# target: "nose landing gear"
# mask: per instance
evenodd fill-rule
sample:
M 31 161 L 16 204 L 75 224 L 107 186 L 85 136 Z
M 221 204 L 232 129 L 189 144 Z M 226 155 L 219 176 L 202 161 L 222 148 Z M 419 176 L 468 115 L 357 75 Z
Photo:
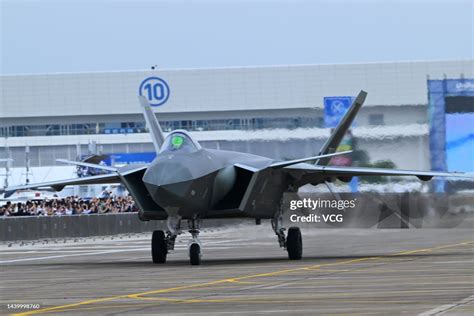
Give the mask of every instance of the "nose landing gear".
M 201 261 L 201 245 L 198 236 L 199 235 L 200 221 L 199 219 L 190 219 L 189 221 L 188 219 L 188 224 L 189 232 L 191 233 L 192 237 L 188 245 L 189 251 L 189 256 L 191 265 L 200 265 Z
M 189 249 L 189 253 L 190 261 L 191 265 L 200 265 L 201 261 L 201 252 L 200 245 L 197 243 L 191 243 Z

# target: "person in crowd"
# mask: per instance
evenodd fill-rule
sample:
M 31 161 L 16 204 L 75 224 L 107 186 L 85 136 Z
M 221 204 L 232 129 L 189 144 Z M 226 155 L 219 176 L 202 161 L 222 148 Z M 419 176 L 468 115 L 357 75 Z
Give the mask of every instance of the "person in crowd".
M 0 216 L 4 217 L 19 216 L 54 216 L 98 214 L 118 213 L 129 212 L 137 212 L 138 210 L 133 199 L 130 195 L 122 197 L 118 196 L 114 196 L 107 192 L 106 197 L 101 196 L 100 198 L 84 199 L 74 196 L 59 198 L 55 197 L 49 200 L 31 200 L 24 202 L 13 203 L 8 200 L 4 205 L 0 206 Z

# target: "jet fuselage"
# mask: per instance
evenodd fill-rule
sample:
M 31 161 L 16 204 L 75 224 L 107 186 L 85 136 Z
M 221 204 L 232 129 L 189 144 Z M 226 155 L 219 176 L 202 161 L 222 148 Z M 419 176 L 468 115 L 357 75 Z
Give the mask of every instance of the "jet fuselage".
M 152 199 L 171 216 L 178 216 L 183 218 L 206 217 L 210 211 L 221 209 L 238 209 L 249 185 L 254 172 L 248 168 L 260 169 L 271 164 L 274 160 L 269 158 L 243 153 L 202 148 L 193 152 L 165 151 L 159 154 L 147 169 L 143 177 L 145 185 Z M 239 164 L 245 165 L 247 169 L 239 168 Z

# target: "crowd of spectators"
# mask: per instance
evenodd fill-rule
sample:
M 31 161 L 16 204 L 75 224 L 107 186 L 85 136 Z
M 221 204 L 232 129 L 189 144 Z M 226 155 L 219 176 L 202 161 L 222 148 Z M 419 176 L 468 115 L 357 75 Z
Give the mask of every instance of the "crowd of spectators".
M 76 196 L 63 198 L 56 198 L 41 200 L 31 200 L 24 202 L 8 202 L 4 205 L 0 207 L 0 216 L 54 216 L 69 215 L 92 214 L 120 213 L 125 212 L 134 212 L 138 211 L 133 199 L 130 195 L 122 197 L 109 195 L 104 197 L 87 199 L 83 199 Z

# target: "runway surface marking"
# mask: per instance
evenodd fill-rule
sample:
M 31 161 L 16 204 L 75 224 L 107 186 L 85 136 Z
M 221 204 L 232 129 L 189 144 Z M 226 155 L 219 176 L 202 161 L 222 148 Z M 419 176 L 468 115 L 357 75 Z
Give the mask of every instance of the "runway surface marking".
M 101 306 L 88 307 L 84 308 L 84 306 L 103 302 L 107 302 L 120 299 L 135 299 L 138 301 L 147 300 L 151 300 L 167 302 L 184 303 L 213 302 L 229 302 L 236 301 L 236 298 L 213 299 L 182 299 L 166 298 L 146 297 L 144 296 L 155 294 L 175 293 L 181 291 L 239 282 L 246 282 L 250 279 L 261 278 L 314 270 L 327 267 L 332 267 L 357 263 L 371 261 L 380 261 L 385 258 L 388 262 L 398 256 L 425 253 L 443 249 L 459 247 L 473 244 L 474 242 L 469 241 L 459 243 L 427 248 L 399 252 L 392 254 L 377 256 L 372 256 L 355 259 L 339 261 L 331 263 L 320 264 L 304 266 L 291 269 L 286 269 L 269 272 L 222 279 L 208 282 L 180 286 L 142 292 L 94 299 L 87 300 L 75 303 L 56 306 L 14 314 L 15 315 L 30 315 L 51 312 L 59 312 L 88 309 L 100 309 Z M 282 298 L 273 297 L 269 300 L 277 300 L 282 303 Z M 429 292 L 426 290 L 413 291 L 414 292 Z M 242 298 L 244 302 L 252 302 L 247 299 Z M 398 293 L 408 291 L 395 291 Z M 266 283 L 267 287 L 270 284 Z M 75 308 L 82 307 L 79 309 Z
M 84 256 L 94 255 L 107 254 L 123 252 L 138 251 L 148 250 L 150 248 L 136 248 L 135 249 L 131 249 L 109 250 L 84 253 L 78 253 L 62 255 L 47 256 L 41 257 L 25 258 L 19 259 L 15 259 L 0 261 L 0 264 L 9 263 L 21 262 L 28 261 L 34 261 L 52 259 L 63 258 L 67 257 Z
M 474 302 L 474 295 L 471 296 L 456 302 L 454 302 L 450 304 L 446 304 L 439 306 L 435 308 L 419 314 L 419 316 L 424 316 L 439 315 L 448 311 L 458 306 Z
M 85 256 L 107 254 L 123 252 L 149 251 L 149 247 L 136 248 L 136 246 L 124 245 L 117 245 L 113 248 L 119 248 L 110 250 L 110 245 L 107 249 L 109 250 L 93 251 L 80 245 L 69 244 L 70 249 L 54 250 L 58 253 L 62 253 L 64 254 L 59 254 L 47 256 L 26 258 L 18 259 L 1 260 L 0 264 L 33 261 L 43 260 L 64 258 L 68 257 Z M 213 250 L 220 250 L 232 248 L 231 246 L 227 247 L 221 244 L 232 242 L 227 240 L 223 241 L 219 240 L 205 241 L 205 244 L 212 247 Z M 24 254 L 43 253 L 54 253 L 54 251 L 28 250 L 22 253 Z M 187 245 L 181 244 L 177 244 L 175 247 L 176 250 L 183 248 L 183 249 L 187 248 Z M 12 254 L 16 254 L 19 252 L 11 251 L 6 252 L 1 252 L 2 255 Z M 244 241 L 246 239 L 236 239 L 236 242 Z M 106 246 L 96 246 L 95 248 L 101 249 Z M 147 244 L 150 242 L 140 242 L 140 244 Z M 79 250 L 81 249 L 88 249 L 90 250 Z

